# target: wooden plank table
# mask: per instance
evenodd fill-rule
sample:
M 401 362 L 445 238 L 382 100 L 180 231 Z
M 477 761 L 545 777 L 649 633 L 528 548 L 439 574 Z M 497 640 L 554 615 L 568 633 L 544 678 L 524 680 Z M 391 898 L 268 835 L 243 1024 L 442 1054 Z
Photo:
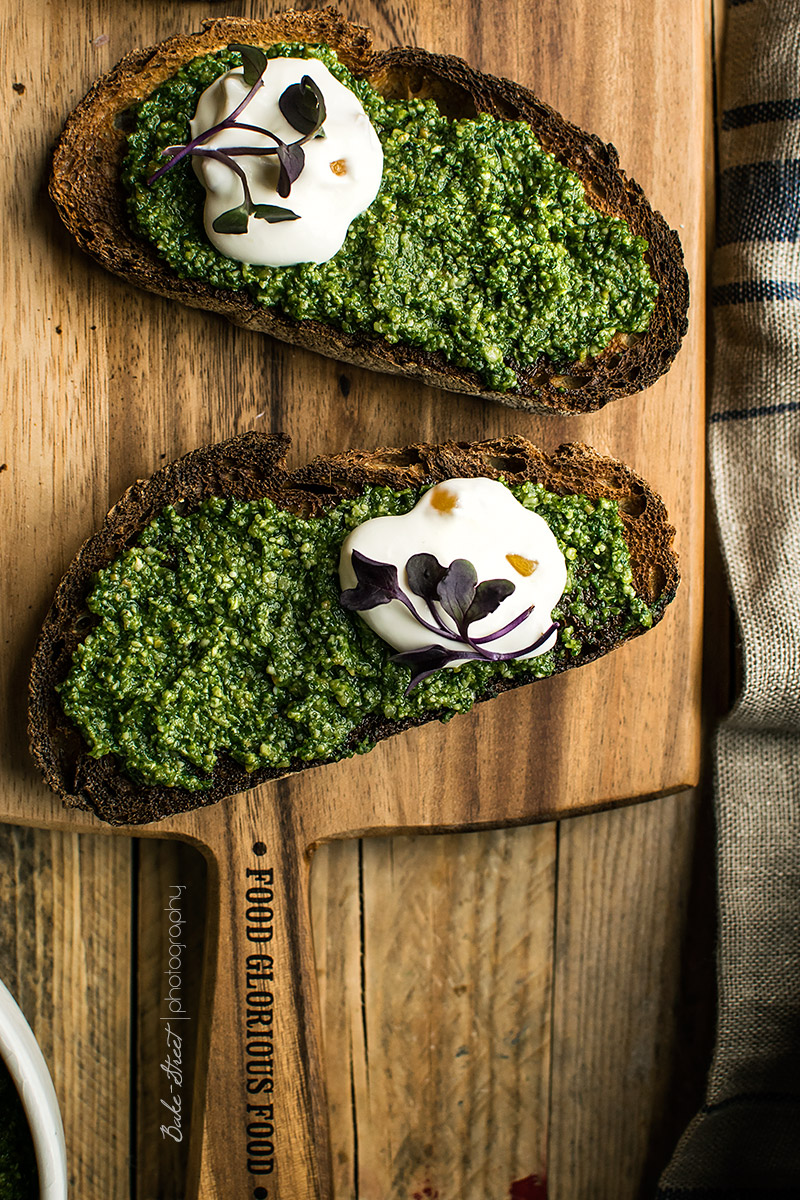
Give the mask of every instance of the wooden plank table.
M 132 0 L 50 6 L 37 1 L 6 13 L 7 89 L 5 223 L 5 502 L 2 798 L 0 967 L 43 1041 L 64 1107 L 73 1191 L 79 1198 L 184 1197 L 188 1141 L 161 1137 L 164 910 L 171 887 L 184 882 L 191 897 L 186 998 L 200 1076 L 208 1043 L 197 971 L 208 895 L 211 932 L 216 929 L 216 872 L 182 844 L 115 838 L 84 814 L 64 814 L 34 776 L 25 750 L 23 697 L 32 641 L 61 570 L 125 485 L 192 446 L 249 428 L 282 428 L 293 434 L 297 464 L 317 452 L 414 440 L 470 439 L 518 431 L 548 447 L 580 439 L 629 462 L 663 494 L 677 526 L 684 583 L 659 629 L 590 668 L 505 697 L 447 728 L 418 730 L 360 759 L 279 784 L 281 810 L 327 815 L 305 829 L 311 843 L 339 833 L 404 827 L 407 796 L 415 796 L 415 828 L 497 823 L 512 825 L 674 791 L 697 779 L 703 540 L 703 321 L 696 319 L 673 371 L 650 391 L 582 419 L 536 418 L 326 361 L 137 293 L 102 272 L 69 245 L 44 195 L 47 153 L 65 116 L 93 79 L 129 48 L 196 27 L 208 11 L 195 3 L 167 8 Z M 691 795 L 569 822 L 437 837 L 340 841 L 319 849 L 312 884 L 336 1200 L 531 1196 L 547 1174 L 551 1197 L 631 1197 L 653 1164 L 653 1131 L 666 1099 L 698 801 Z M 529 85 L 571 119 L 607 139 L 684 241 L 696 314 L 703 306 L 709 17 L 704 0 L 613 1 L 599 8 L 553 1 L 461 5 L 414 1 L 343 6 L 347 16 L 373 26 L 378 45 L 419 44 Z M 204 824 L 171 822 L 146 832 L 205 838 L 216 821 L 221 838 L 250 812 L 251 795 L 204 816 Z M 336 825 L 355 797 L 373 818 Z M 601 1116 L 609 1093 L 620 1107 L 612 1139 Z M 224 1196 L 224 1178 L 206 1171 L 201 1196 Z M 262 16 L 259 4 L 237 3 L 227 11 Z

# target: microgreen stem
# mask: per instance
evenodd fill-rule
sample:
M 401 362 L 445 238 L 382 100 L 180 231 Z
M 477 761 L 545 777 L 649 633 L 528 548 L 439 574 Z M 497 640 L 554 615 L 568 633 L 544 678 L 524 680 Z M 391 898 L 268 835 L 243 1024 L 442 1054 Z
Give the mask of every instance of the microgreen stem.
M 162 176 L 183 158 L 190 154 L 195 153 L 202 144 L 217 133 L 234 125 L 238 116 L 250 102 L 256 93 L 264 85 L 263 74 L 256 81 L 241 102 L 233 112 L 221 122 L 200 134 L 178 150 L 163 167 L 159 168 L 147 181 L 148 185 L 153 183 Z M 253 126 L 246 126 L 251 129 L 258 129 Z M 258 130 L 263 133 L 268 131 Z
M 434 604 L 430 599 L 426 598 L 426 605 L 442 632 L 446 635 L 452 637 L 452 633 L 445 624 L 441 616 L 436 609 Z
M 558 622 L 554 622 L 536 641 L 524 649 L 517 651 L 501 653 L 492 652 L 491 657 L 491 661 L 505 661 L 520 658 L 532 652 L 542 646 L 559 627 Z
M 443 636 L 454 641 L 461 641 L 462 639 L 448 629 L 441 621 L 435 611 L 431 610 L 434 616 L 437 620 L 438 627 L 427 622 L 419 613 L 413 603 L 406 595 L 401 592 L 394 597 L 404 604 L 414 617 L 424 628 L 438 636 Z
M 203 147 L 198 149 L 194 152 L 197 156 L 209 158 L 219 161 L 230 168 L 239 178 L 242 184 L 243 192 L 243 202 L 249 211 L 253 209 L 253 204 L 246 175 L 243 169 L 232 159 L 228 155 L 226 151 Z
M 495 633 L 478 638 L 470 638 L 467 634 L 456 633 L 447 628 L 430 600 L 426 600 L 427 607 L 436 621 L 435 626 L 426 621 L 419 613 L 413 603 L 407 596 L 399 594 L 393 598 L 400 600 L 422 626 L 430 632 L 451 641 L 458 642 L 471 648 L 472 653 L 468 651 L 459 652 L 453 651 L 452 657 L 473 659 L 478 658 L 488 661 L 503 661 L 515 659 L 533 651 L 543 644 L 558 627 L 558 623 L 554 623 L 530 646 L 522 650 L 505 652 L 487 651 L 483 649 L 484 645 L 497 640 L 511 632 L 526 620 L 535 606 L 531 605 L 512 621 Z
M 526 620 L 532 611 L 535 605 L 531 605 L 525 610 L 514 620 L 501 629 L 491 634 L 485 636 L 474 638 L 467 638 L 470 644 L 476 646 L 496 640 L 511 632 Z

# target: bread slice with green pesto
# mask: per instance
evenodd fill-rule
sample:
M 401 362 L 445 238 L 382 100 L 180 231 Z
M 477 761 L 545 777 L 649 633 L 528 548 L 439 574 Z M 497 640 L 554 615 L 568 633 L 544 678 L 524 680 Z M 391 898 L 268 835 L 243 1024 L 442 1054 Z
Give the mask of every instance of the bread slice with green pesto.
M 286 470 L 287 436 L 250 433 L 193 452 L 133 485 L 112 509 L 100 530 L 83 545 L 58 588 L 38 641 L 31 673 L 29 723 L 31 752 L 47 783 L 69 805 L 87 808 L 109 823 L 139 824 L 215 802 L 271 779 L 350 756 L 412 726 L 449 718 L 499 694 L 596 659 L 660 621 L 679 584 L 672 529 L 660 497 L 626 466 L 577 443 L 547 455 L 519 436 L 468 444 L 416 445 L 319 457 L 301 470 Z M 409 690 L 413 673 L 341 598 L 339 551 L 349 531 L 375 516 L 407 513 L 428 490 L 446 480 L 501 479 L 525 508 L 544 518 L 568 562 L 567 586 L 552 615 L 559 627 L 555 647 L 537 657 L 507 662 L 470 661 L 435 671 Z
M 200 32 L 132 52 L 97 83 L 69 118 L 53 158 L 50 192 L 65 224 L 83 249 L 125 280 L 170 299 L 224 315 L 237 324 L 348 362 L 533 411 L 588 412 L 651 385 L 672 363 L 687 327 L 688 283 L 678 236 L 620 168 L 615 148 L 573 126 L 521 85 L 475 71 L 460 59 L 413 48 L 375 52 L 370 33 L 329 10 L 284 13 L 256 21 L 227 17 L 205 22 Z M 187 157 L 155 181 L 167 143 L 189 139 L 188 120 L 208 79 L 240 65 L 242 44 L 267 54 L 321 57 L 357 94 L 382 138 L 384 179 L 374 203 L 352 223 L 342 250 L 321 266 L 244 267 L 213 250 L 202 228 L 203 190 Z

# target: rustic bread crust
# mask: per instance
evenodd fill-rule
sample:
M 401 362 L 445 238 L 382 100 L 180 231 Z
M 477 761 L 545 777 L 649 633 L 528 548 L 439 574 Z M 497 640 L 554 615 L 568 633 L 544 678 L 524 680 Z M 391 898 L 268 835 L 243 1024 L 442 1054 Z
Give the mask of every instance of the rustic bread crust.
M 130 487 L 109 513 L 101 529 L 84 544 L 61 581 L 37 643 L 30 681 L 29 729 L 31 752 L 47 783 L 68 805 L 89 809 L 111 824 L 140 824 L 213 803 L 258 784 L 322 764 L 294 761 L 288 770 L 264 769 L 249 773 L 231 758 L 219 758 L 210 790 L 200 793 L 178 788 L 137 785 L 120 773 L 113 756 L 91 759 L 77 729 L 64 717 L 55 686 L 67 674 L 75 647 L 85 638 L 94 621 L 85 606 L 93 574 L 117 556 L 165 506 L 178 504 L 190 509 L 212 495 L 249 500 L 267 496 L 288 510 L 315 516 L 371 484 L 397 488 L 416 487 L 453 477 L 502 477 L 513 483 L 534 481 L 559 494 L 584 493 L 592 499 L 610 497 L 619 503 L 637 593 L 651 603 L 659 602 L 656 620 L 674 596 L 679 577 L 672 541 L 674 534 L 661 499 L 627 467 L 580 444 L 565 445 L 549 456 L 518 435 L 477 443 L 424 444 L 324 456 L 289 474 L 284 461 L 291 440 L 285 435 L 250 432 L 218 444 L 198 449 Z M 414 725 L 438 719 L 440 712 L 423 718 L 394 721 L 369 716 L 353 731 L 346 750 L 366 740 L 379 741 Z M 587 632 L 583 650 L 571 666 L 589 662 L 636 635 L 610 623 L 599 636 Z M 523 676 L 492 681 L 481 701 L 532 680 Z
M 410 377 L 450 391 L 476 395 L 527 411 L 587 412 L 597 410 L 610 400 L 645 389 L 670 367 L 686 331 L 689 290 L 679 237 L 648 204 L 641 188 L 620 169 L 616 148 L 570 124 L 521 85 L 472 70 L 464 61 L 412 48 L 373 52 L 371 32 L 346 21 L 333 8 L 314 12 L 287 11 L 259 22 L 230 17 L 206 21 L 199 33 L 175 37 L 152 48 L 130 52 L 111 72 L 99 79 L 70 117 L 54 154 L 50 192 L 63 220 L 82 248 L 113 272 L 136 285 L 182 303 L 220 313 L 234 323 L 357 365 Z M 130 106 L 149 95 L 186 62 L 235 42 L 267 45 L 284 40 L 328 43 L 356 76 L 367 78 L 381 93 L 397 97 L 433 97 L 448 116 L 469 116 L 479 112 L 529 121 L 541 143 L 582 178 L 589 203 L 600 211 L 624 218 L 634 232 L 648 240 L 647 262 L 660 290 L 647 333 L 639 335 L 618 334 L 600 356 L 566 366 L 542 360 L 518 370 L 518 390 L 509 393 L 491 390 L 474 372 L 447 363 L 441 354 L 343 333 L 312 320 L 296 321 L 257 305 L 249 296 L 178 278 L 149 245 L 130 231 L 120 179 L 125 148 L 124 117 Z

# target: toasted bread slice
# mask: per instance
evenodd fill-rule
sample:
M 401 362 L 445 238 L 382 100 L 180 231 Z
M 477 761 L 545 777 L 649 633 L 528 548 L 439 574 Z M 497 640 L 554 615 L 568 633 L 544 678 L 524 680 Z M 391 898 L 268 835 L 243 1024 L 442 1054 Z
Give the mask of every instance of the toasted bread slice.
M 200 792 L 174 787 L 138 785 L 121 773 L 115 757 L 91 758 L 80 734 L 63 713 L 56 689 L 69 670 L 75 649 L 95 622 L 85 606 L 95 572 L 113 560 L 167 505 L 180 505 L 185 512 L 213 495 L 251 500 L 266 496 L 289 511 L 317 517 L 345 498 L 359 495 L 369 485 L 416 489 L 447 478 L 502 477 L 511 485 L 531 480 L 560 495 L 582 494 L 594 501 L 607 497 L 617 502 L 631 559 L 634 589 L 652 607 L 657 621 L 674 595 L 679 577 L 672 541 L 674 534 L 663 504 L 645 482 L 620 463 L 579 444 L 565 445 L 549 456 L 519 436 L 471 444 L 418 445 L 321 457 L 291 474 L 284 468 L 289 437 L 250 432 L 222 443 L 197 450 L 132 486 L 109 513 L 101 530 L 84 544 L 59 585 L 37 645 L 30 683 L 30 741 L 32 753 L 48 784 L 70 805 L 89 809 L 109 823 L 142 823 L 215 802 L 227 796 L 320 763 L 293 762 L 289 770 L 260 769 L 250 773 L 229 757 L 218 757 L 210 789 Z M 421 719 L 393 721 L 370 715 L 359 724 L 338 757 L 343 757 L 366 740 L 375 743 L 407 728 L 442 716 L 434 710 Z M 580 655 L 555 669 L 590 662 L 643 630 L 624 631 L 617 619 L 586 637 Z M 534 676 L 522 673 L 512 679 L 493 677 L 480 701 L 529 682 Z
M 369 32 L 346 21 L 332 9 L 313 12 L 283 12 L 259 22 L 227 17 L 205 22 L 200 32 L 129 53 L 112 71 L 100 79 L 70 117 L 54 155 L 50 190 L 63 221 L 82 247 L 108 269 L 136 285 L 182 303 L 220 313 L 237 324 L 357 365 L 411 377 L 450 391 L 469 393 L 529 411 L 586 412 L 597 410 L 611 400 L 645 389 L 670 367 L 687 327 L 688 283 L 678 236 L 650 206 L 639 186 L 620 171 L 616 149 L 571 124 L 520 85 L 477 72 L 455 57 L 436 55 L 414 48 L 374 52 Z M 448 117 L 472 116 L 480 112 L 530 123 L 539 142 L 582 179 L 590 206 L 623 220 L 650 245 L 645 259 L 659 292 L 647 331 L 642 334 L 617 333 L 603 352 L 580 362 L 555 364 L 543 358 L 516 368 L 517 387 L 509 391 L 493 391 L 475 372 L 448 363 L 441 353 L 342 332 L 313 320 L 293 321 L 276 309 L 260 306 L 245 292 L 229 291 L 179 277 L 158 256 L 154 248 L 131 232 L 120 177 L 126 147 L 125 116 L 132 105 L 149 95 L 185 63 L 236 42 L 267 46 L 279 42 L 325 43 L 355 76 L 366 79 L 381 93 L 395 98 L 432 97 Z

